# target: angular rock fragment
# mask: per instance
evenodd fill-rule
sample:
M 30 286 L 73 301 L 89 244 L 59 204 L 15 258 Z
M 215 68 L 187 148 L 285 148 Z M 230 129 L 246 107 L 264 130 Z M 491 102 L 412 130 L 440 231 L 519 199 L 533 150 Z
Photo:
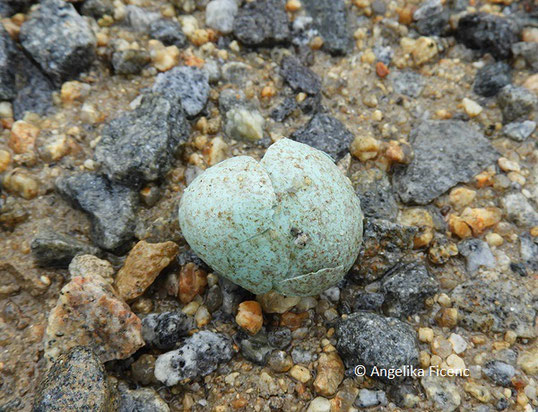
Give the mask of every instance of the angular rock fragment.
M 210 87 L 209 88 L 208 76 L 207 72 L 197 67 L 185 66 L 179 66 L 157 76 L 152 90 L 157 93 L 161 94 L 172 102 L 181 104 L 186 114 L 190 117 L 197 115 L 203 110 L 208 100 Z
M 147 345 L 166 350 L 173 349 L 179 342 L 181 337 L 186 336 L 194 324 L 192 319 L 181 311 L 172 311 L 174 312 L 153 313 L 148 315 L 142 319 L 142 335 Z
M 344 0 L 303 0 L 302 2 L 307 12 L 314 19 L 314 26 L 319 32 L 323 39 L 323 49 L 332 54 L 345 54 L 351 48 L 351 37 L 348 22 L 348 14 Z
M 309 145 L 330 155 L 336 161 L 340 160 L 343 156 L 349 152 L 349 147 L 354 137 L 352 133 L 337 119 L 326 114 L 317 113 L 311 119 L 303 128 L 296 131 L 292 134 L 291 139 Z
M 476 278 L 467 281 L 454 289 L 451 296 L 453 305 L 460 313 L 460 324 L 469 329 L 486 333 L 490 331 L 499 333 L 508 330 L 513 330 L 518 337 L 531 338 L 538 336 L 538 326 L 536 322 L 536 297 L 522 284 L 517 284 L 510 280 L 497 280 L 493 282 L 486 279 Z
M 114 392 L 109 383 L 105 368 L 101 361 L 89 347 L 76 346 L 56 359 L 37 388 L 33 408 L 33 412 L 47 412 L 73 410 L 97 412 L 106 412 L 115 410 L 116 406 Z
M 99 275 L 82 277 L 76 276 L 62 288 L 57 304 L 50 313 L 45 335 L 45 356 L 51 360 L 56 359 L 60 354 L 66 352 L 74 346 L 81 345 L 90 347 L 103 362 L 127 358 L 144 345 L 141 332 L 141 321 L 130 309 L 128 305 L 117 296 L 112 286 Z
M 429 297 L 434 295 L 439 289 L 439 283 L 429 272 L 425 265 L 414 262 L 407 264 L 399 265 L 394 268 L 382 279 L 381 290 L 384 295 L 384 299 L 383 308 L 386 315 L 393 317 L 406 317 L 416 313 L 423 309 L 425 300 Z
M 410 165 L 396 171 L 393 177 L 393 185 L 403 202 L 422 205 L 430 202 L 458 183 L 470 180 L 498 158 L 498 154 L 485 137 L 462 121 L 436 121 L 431 120 L 423 122 L 413 129 L 410 136 L 415 155 Z
M 504 62 L 494 62 L 486 65 L 478 70 L 476 74 L 473 90 L 476 94 L 487 97 L 495 96 L 503 87 L 511 83 L 512 77 L 510 65 Z
M 236 0 L 211 0 L 206 7 L 206 25 L 224 34 L 232 32 L 234 24 L 234 20 L 238 10 L 238 6 Z
M 168 266 L 175 258 L 180 248 L 173 242 L 155 243 L 151 244 L 142 240 L 137 243 L 129 253 L 122 268 L 117 272 L 115 283 L 116 290 L 121 298 L 128 301 L 134 299 L 142 294 L 153 282 L 162 270 Z
M 15 78 L 14 63 L 17 52 L 16 45 L 2 25 L 0 25 L 0 101 L 5 100 L 12 100 L 15 96 L 16 92 L 15 87 Z
M 538 98 L 529 90 L 524 87 L 508 85 L 501 89 L 497 96 L 497 103 L 501 110 L 503 115 L 503 123 L 509 123 L 528 115 L 535 109 L 538 104 Z
M 288 41 L 290 36 L 289 24 L 287 15 L 284 9 L 284 5 L 282 0 L 260 0 L 251 3 L 247 3 L 239 9 L 234 21 L 233 33 L 237 39 L 247 46 L 269 46 Z
M 95 159 L 102 164 L 104 171 L 110 179 L 131 186 L 138 186 L 144 182 L 153 181 L 163 176 L 171 167 L 174 155 L 181 144 L 185 142 L 189 131 L 189 127 L 180 104 L 170 101 L 165 97 L 153 94 L 143 96 L 141 103 L 134 111 L 125 113 L 108 123 L 102 131 L 102 137 L 95 149 Z
M 166 19 L 158 19 L 151 23 L 149 27 L 149 36 L 154 39 L 161 41 L 166 46 L 174 45 L 180 49 L 185 47 L 187 44 L 187 39 L 180 24 L 174 20 Z
M 138 194 L 125 186 L 110 182 L 105 177 L 91 173 L 82 173 L 58 179 L 56 183 L 57 191 L 75 206 L 88 214 L 92 223 L 92 238 L 95 243 L 104 249 L 113 250 L 123 245 L 133 237 L 135 226 L 135 213 L 138 203 Z
M 458 27 L 456 33 L 456 39 L 468 47 L 472 49 L 478 50 L 482 53 L 491 53 L 496 59 L 504 59 L 511 56 L 511 48 L 512 44 L 518 41 L 518 35 L 511 22 L 504 18 L 492 14 L 482 13 L 473 13 L 464 16 L 459 19 Z
M 216 370 L 219 364 L 227 362 L 232 358 L 234 353 L 231 340 L 223 334 L 216 333 L 209 331 L 201 331 L 188 338 L 180 348 L 174 351 L 168 352 L 158 357 L 155 364 L 155 377 L 168 386 L 172 386 L 185 379 L 193 379 L 205 376 Z
M 85 19 L 81 17 L 71 4 L 60 0 L 45 0 L 40 3 L 40 7 L 35 11 L 31 13 L 29 18 L 22 25 L 19 38 L 22 46 L 51 78 L 57 85 L 66 80 L 75 77 L 91 65 L 95 57 L 96 39 L 94 33 Z
M 414 237 L 417 232 L 417 228 L 409 226 L 400 225 L 387 220 L 377 219 L 365 219 L 363 243 L 357 260 L 350 273 L 351 279 L 358 283 L 369 283 L 378 279 L 405 257 L 412 250 Z
M 361 209 L 366 217 L 381 219 L 394 220 L 398 213 L 398 208 L 395 197 L 392 191 L 392 187 L 386 173 L 376 168 L 359 171 L 356 175 L 353 175 L 353 182 L 356 182 L 355 188 L 357 194 L 360 198 L 361 202 Z
M 310 69 L 302 64 L 296 57 L 291 56 L 287 56 L 282 59 L 281 74 L 293 90 L 300 91 L 313 95 L 318 94 L 321 90 L 321 80 L 319 76 Z
M 421 380 L 421 384 L 425 391 L 427 398 L 431 400 L 438 409 L 449 412 L 456 410 L 461 403 L 461 397 L 457 386 L 450 380 L 444 377 L 433 375 L 424 376 Z
M 118 401 L 119 405 L 117 411 L 122 412 L 169 412 L 170 408 L 154 389 L 150 388 L 129 389 L 128 385 L 121 381 L 118 386 Z
M 337 349 L 347 368 L 353 368 L 360 364 L 365 367 L 366 375 L 389 381 L 386 377 L 371 376 L 374 367 L 381 369 L 401 368 L 405 366 L 416 366 L 418 362 L 418 344 L 415 331 L 408 325 L 394 318 L 387 318 L 373 313 L 363 312 L 358 312 L 350 315 L 345 319 L 340 321 L 336 327 Z
M 465 257 L 467 271 L 471 274 L 477 271 L 479 267 L 483 266 L 489 268 L 495 268 L 496 261 L 487 243 L 479 239 L 469 239 L 462 242 L 457 246 L 460 254 Z
M 81 241 L 74 237 L 54 232 L 49 228 L 38 233 L 31 243 L 31 250 L 35 260 L 39 265 L 47 267 L 52 266 L 63 267 L 67 267 L 73 258 L 78 254 L 99 254 L 101 250 L 91 245 Z

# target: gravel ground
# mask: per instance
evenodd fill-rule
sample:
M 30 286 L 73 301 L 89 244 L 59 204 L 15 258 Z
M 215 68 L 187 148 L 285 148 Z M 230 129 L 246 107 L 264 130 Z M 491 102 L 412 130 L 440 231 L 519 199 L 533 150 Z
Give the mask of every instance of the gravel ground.
M 409 0 L 171 0 L 97 0 L 65 1 L 0 0 L 0 411 L 346 411 L 351 410 L 538 411 L 538 131 L 538 10 L 532 0 Z M 234 156 L 249 155 L 260 161 L 270 144 L 286 137 L 326 152 L 350 180 L 362 206 L 364 233 L 357 260 L 344 279 L 316 297 L 286 297 L 273 292 L 257 296 L 214 273 L 189 247 L 181 233 L 176 213 L 183 190 L 207 168 Z M 389 376 L 378 372 L 399 369 L 412 376 Z

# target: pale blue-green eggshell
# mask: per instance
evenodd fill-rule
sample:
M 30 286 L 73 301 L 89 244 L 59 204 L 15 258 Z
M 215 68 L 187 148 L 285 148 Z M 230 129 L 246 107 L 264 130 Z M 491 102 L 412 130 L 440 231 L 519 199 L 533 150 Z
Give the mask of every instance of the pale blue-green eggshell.
M 254 293 L 259 294 L 274 290 L 287 296 L 307 296 L 317 294 L 338 282 L 352 266 L 358 254 L 362 237 L 362 216 L 359 200 L 348 178 L 343 175 L 329 156 L 314 148 L 288 139 L 281 139 L 270 147 L 260 162 L 245 156 L 228 159 L 208 169 L 191 183 L 182 196 L 179 208 L 179 221 L 184 237 L 196 254 L 218 273 Z

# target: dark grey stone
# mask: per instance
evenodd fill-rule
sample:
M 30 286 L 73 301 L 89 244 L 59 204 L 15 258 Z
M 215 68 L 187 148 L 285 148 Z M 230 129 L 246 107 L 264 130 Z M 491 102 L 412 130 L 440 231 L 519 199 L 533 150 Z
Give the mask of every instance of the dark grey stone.
M 391 80 L 395 91 L 397 93 L 405 95 L 409 97 L 416 98 L 420 96 L 425 85 L 425 81 L 423 77 L 419 74 L 415 72 L 411 71 L 395 71 L 389 74 L 389 80 Z
M 515 376 L 515 368 L 511 365 L 501 361 L 495 360 L 487 362 L 483 367 L 482 371 L 488 378 L 492 380 L 495 384 L 507 387 L 512 385 L 511 379 Z
M 14 62 L 18 53 L 17 47 L 16 45 L 2 25 L 0 25 L 0 100 L 11 100 L 16 96 Z
M 354 137 L 352 133 L 337 119 L 326 114 L 318 113 L 312 117 L 308 123 L 302 128 L 296 131 L 291 135 L 291 139 L 309 145 L 330 155 L 335 161 L 339 160 L 349 152 L 349 147 Z
M 284 8 L 284 4 L 282 0 L 260 0 L 253 2 L 244 4 L 239 10 L 234 21 L 233 33 L 237 39 L 247 46 L 270 46 L 289 41 L 290 34 L 288 17 Z
M 467 47 L 473 49 L 478 50 L 482 53 L 490 53 L 497 59 L 504 59 L 511 56 L 511 48 L 512 44 L 518 41 L 518 34 L 513 25 L 509 20 L 492 14 L 482 13 L 473 13 L 465 15 L 459 19 L 458 27 L 456 33 L 456 39 Z
M 343 0 L 303 0 L 302 2 L 306 11 L 314 19 L 314 26 L 318 31 L 323 39 L 323 49 L 332 54 L 346 54 L 350 49 L 352 44 L 349 26 L 347 9 Z
M 15 63 L 17 68 L 15 78 L 17 94 L 13 102 L 14 119 L 22 119 L 26 112 L 36 113 L 42 116 L 50 115 L 55 109 L 52 99 L 52 93 L 57 90 L 53 84 L 33 62 L 22 53 L 19 53 Z
M 33 408 L 33 412 L 45 412 L 73 410 L 100 412 L 114 409 L 114 394 L 109 384 L 104 366 L 91 349 L 78 346 L 61 355 L 52 365 L 37 388 Z
M 210 313 L 217 311 L 222 305 L 223 301 L 223 296 L 220 287 L 217 285 L 213 285 L 208 291 L 205 297 L 204 303 Z
M 384 302 L 385 297 L 382 293 L 363 291 L 363 290 L 348 292 L 344 289 L 339 307 L 341 313 L 347 314 L 360 311 L 380 311 Z
M 363 243 L 357 261 L 349 273 L 350 279 L 358 283 L 370 283 L 380 278 L 390 269 L 403 259 L 412 250 L 414 237 L 417 232 L 417 228 L 415 227 L 401 225 L 387 220 L 367 218 L 364 223 L 364 228 Z
M 182 312 L 183 311 L 175 311 L 149 314 L 142 319 L 142 335 L 144 340 L 147 345 L 160 349 L 167 350 L 173 349 L 179 342 L 181 337 L 185 337 L 194 326 L 193 319 Z
M 336 326 L 336 347 L 347 368 L 353 368 L 359 365 L 366 367 L 366 376 L 372 376 L 372 369 L 376 367 L 382 369 L 401 368 L 408 365 L 417 366 L 418 362 L 418 344 L 415 331 L 408 325 L 394 318 L 387 318 L 373 313 L 363 312 L 357 312 L 338 322 Z M 380 379 L 391 383 L 388 379 L 380 377 Z
M 536 123 L 533 121 L 527 120 L 522 122 L 513 122 L 508 124 L 504 126 L 502 131 L 505 136 L 515 141 L 522 142 L 526 140 L 534 131 L 536 128 Z
M 285 327 L 276 327 L 278 328 L 271 329 L 268 333 L 268 343 L 273 347 L 279 349 L 284 349 L 290 345 L 292 339 L 292 335 L 291 330 Z
M 46 267 L 60 267 L 67 268 L 73 257 L 79 254 L 84 254 L 99 255 L 101 250 L 87 243 L 81 241 L 73 237 L 55 232 L 49 229 L 46 229 L 39 232 L 35 238 L 31 241 L 31 252 L 37 264 Z
M 469 280 L 453 289 L 451 296 L 453 305 L 460 312 L 459 321 L 460 325 L 471 330 L 485 333 L 492 332 L 498 333 L 513 330 L 520 338 L 536 338 L 536 313 L 537 301 L 536 296 L 533 292 L 528 290 L 524 283 L 517 283 L 511 280 L 504 280 L 498 279 L 494 282 L 488 279 L 476 278 Z
M 497 96 L 497 103 L 502 112 L 503 118 L 503 123 L 509 123 L 514 121 L 531 113 L 535 108 L 538 103 L 538 98 L 529 90 L 523 87 L 510 85 L 507 85 L 501 89 Z
M 519 236 L 520 244 L 520 253 L 523 263 L 529 267 L 531 271 L 535 271 L 538 272 L 538 239 L 531 237 L 527 232 Z
M 313 95 L 318 94 L 321 90 L 321 80 L 319 76 L 310 69 L 302 64 L 296 57 L 290 56 L 283 57 L 280 73 L 294 91 L 301 91 Z
M 293 111 L 297 109 L 297 104 L 295 98 L 290 96 L 285 98 L 275 109 L 273 109 L 270 115 L 272 119 L 273 119 L 277 122 L 282 122 L 291 115 Z
M 87 70 L 95 58 L 96 39 L 92 30 L 86 20 L 82 18 L 71 4 L 61 0 L 43 0 L 36 11 L 32 12 L 29 17 L 22 25 L 19 38 L 22 46 L 58 86 L 64 81 L 78 76 L 82 71 Z
M 128 49 L 124 50 L 119 50 L 114 52 L 112 56 L 111 62 L 115 73 L 127 75 L 128 74 L 138 74 L 151 60 L 148 52 L 144 50 Z
M 2 0 L 0 3 L 0 17 L 9 17 L 17 13 L 26 11 L 34 1 L 32 0 Z
M 473 89 L 476 94 L 487 97 L 495 96 L 503 87 L 511 83 L 512 79 L 511 68 L 506 62 L 494 62 L 486 65 L 478 70 L 476 74 Z
M 102 166 L 104 171 L 110 179 L 132 186 L 138 186 L 144 182 L 153 181 L 159 179 L 171 168 L 175 153 L 188 137 L 189 127 L 180 104 L 173 102 L 162 96 L 154 94 L 143 95 L 142 100 L 137 108 L 131 112 L 127 112 L 112 120 L 103 128 L 102 137 L 95 149 L 95 158 Z
M 138 204 L 138 193 L 125 186 L 111 182 L 103 176 L 91 173 L 83 173 L 65 177 L 59 178 L 56 184 L 58 192 L 75 206 L 88 214 L 92 224 L 91 232 L 93 241 L 102 248 L 109 250 L 114 250 L 122 246 L 133 237 L 135 226 L 135 214 Z
M 431 120 L 423 122 L 413 129 L 409 138 L 414 150 L 414 159 L 407 167 L 397 170 L 393 177 L 393 186 L 404 203 L 425 205 L 457 184 L 463 182 L 467 182 L 488 166 L 496 161 L 498 154 L 486 138 L 470 126 L 462 121 L 436 121 Z
M 232 359 L 234 352 L 231 339 L 224 334 L 207 331 L 200 331 L 185 340 L 182 346 L 178 349 L 174 351 L 168 352 L 158 357 L 155 364 L 155 374 L 156 378 L 168 386 L 172 386 L 185 379 L 193 379 L 205 376 L 216 370 L 219 364 L 227 362 Z
M 168 412 L 171 410 L 164 401 L 154 389 L 150 388 L 129 389 L 126 383 L 120 382 L 117 389 L 119 397 L 118 401 L 119 405 L 117 411 L 120 412 Z
M 404 318 L 423 310 L 425 300 L 439 291 L 439 283 L 429 272 L 425 265 L 415 262 L 406 264 L 398 265 L 389 271 L 382 280 L 381 287 L 381 291 L 385 297 L 383 305 L 384 313 L 388 316 Z
M 449 29 L 448 23 L 450 15 L 448 11 L 443 8 L 443 3 L 439 0 L 430 0 L 421 4 L 419 8 L 412 14 L 415 21 L 416 29 L 420 34 L 429 36 L 434 35 L 438 36 L 446 34 Z
M 270 353 L 275 349 L 269 344 L 267 333 L 264 328 L 259 332 L 253 336 L 241 331 L 236 335 L 235 340 L 238 342 L 242 356 L 247 360 L 256 364 L 263 366 L 267 364 Z
M 187 45 L 187 39 L 182 29 L 181 25 L 177 22 L 173 20 L 167 19 L 159 19 L 151 23 L 149 27 L 149 36 L 154 39 L 161 41 L 164 45 L 169 46 L 174 45 L 181 49 Z
M 82 14 L 88 16 L 98 19 L 102 18 L 105 15 L 113 16 L 114 12 L 114 6 L 112 0 L 85 0 L 82 6 L 81 11 Z
M 190 117 L 197 115 L 203 110 L 208 100 L 210 87 L 207 72 L 197 67 L 185 66 L 178 66 L 164 73 L 158 75 L 152 89 L 154 92 L 159 93 L 174 103 L 180 102 L 186 114 Z
M 357 174 L 353 175 L 353 182 L 356 181 L 355 190 L 361 201 L 361 208 L 365 216 L 370 217 L 390 220 L 396 219 L 398 212 L 398 207 L 394 195 L 392 191 L 392 187 L 386 173 L 376 168 L 359 171 Z
M 458 245 L 458 249 L 460 254 L 465 257 L 466 263 L 466 268 L 468 273 L 472 274 L 477 271 L 481 267 L 494 268 L 496 264 L 496 261 L 487 243 L 479 239 L 470 239 L 462 241 Z

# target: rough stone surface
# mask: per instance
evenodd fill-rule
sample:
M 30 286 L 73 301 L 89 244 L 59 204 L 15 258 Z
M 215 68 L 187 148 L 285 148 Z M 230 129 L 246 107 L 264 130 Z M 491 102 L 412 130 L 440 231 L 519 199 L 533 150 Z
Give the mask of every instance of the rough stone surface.
M 534 71 L 538 70 L 538 42 L 517 42 L 512 45 L 512 52 L 514 56 L 518 57 L 522 57 L 526 62 L 529 67 Z
M 504 126 L 502 131 L 505 136 L 515 141 L 520 142 L 524 141 L 533 133 L 536 128 L 536 122 L 528 120 L 521 122 L 513 122 L 508 124 Z
M 68 79 L 76 76 L 81 72 L 88 69 L 95 57 L 96 40 L 93 32 L 86 20 L 82 18 L 71 4 L 60 0 L 46 0 L 40 3 L 40 8 L 31 13 L 29 19 L 22 24 L 19 38 L 22 46 L 51 78 L 58 84 Z
M 119 405 L 117 411 L 120 412 L 169 412 L 170 408 L 154 389 L 150 388 L 142 388 L 131 390 L 125 383 L 121 382 L 118 386 L 118 401 Z
M 126 25 L 130 27 L 134 30 L 140 33 L 147 33 L 150 29 L 151 24 L 161 18 L 161 14 L 157 12 L 152 12 L 145 8 L 134 5 L 129 5 L 125 7 L 125 17 L 124 21 Z
M 498 155 L 487 139 L 470 126 L 461 121 L 425 121 L 411 131 L 410 138 L 415 154 L 414 158 L 410 165 L 395 172 L 393 179 L 393 184 L 403 203 L 426 204 L 460 182 L 467 182 L 489 165 L 494 163 Z
M 504 62 L 495 62 L 486 65 L 477 71 L 473 88 L 474 92 L 479 95 L 487 97 L 495 96 L 503 87 L 511 83 L 512 79 L 511 66 Z
M 451 412 L 457 409 L 461 402 L 461 397 L 457 386 L 451 380 L 440 376 L 430 375 L 428 376 L 424 376 L 421 380 L 421 384 L 426 392 L 427 398 L 431 400 L 439 410 Z
M 364 227 L 363 244 L 356 262 L 350 273 L 351 279 L 358 283 L 372 282 L 380 278 L 390 269 L 405 257 L 413 249 L 413 240 L 417 230 L 415 227 L 405 226 L 385 220 L 377 219 L 366 219 Z
M 112 56 L 111 62 L 115 73 L 127 75 L 130 74 L 138 74 L 151 60 L 148 52 L 144 50 L 134 49 L 127 49 L 125 50 L 119 50 L 114 52 Z
M 342 361 L 336 352 L 331 352 L 329 353 L 322 353 L 318 361 L 317 372 L 316 378 L 313 383 L 314 388 L 317 393 L 324 396 L 332 396 L 337 390 L 344 377 L 344 373 L 345 369 Z
M 72 259 L 69 265 L 69 272 L 72 277 L 80 276 L 81 277 L 90 277 L 98 275 L 108 281 L 112 282 L 112 276 L 114 275 L 115 271 L 110 262 L 104 260 L 92 255 L 84 254 L 79 254 Z
M 135 227 L 135 213 L 138 203 L 137 193 L 124 186 L 110 182 L 104 177 L 90 173 L 82 173 L 58 179 L 56 185 L 58 192 L 75 206 L 79 208 L 88 214 L 92 223 L 92 238 L 95 243 L 104 249 L 113 250 L 123 245 L 132 238 Z
M 393 317 L 406 317 L 416 313 L 423 309 L 425 299 L 433 295 L 438 291 L 439 287 L 438 281 L 431 275 L 425 265 L 414 262 L 409 264 L 398 265 L 387 273 L 382 280 L 381 286 L 381 290 L 385 297 L 383 305 L 383 309 L 386 315 Z
M 381 308 L 384 302 L 385 297 L 383 293 L 371 292 L 362 291 L 362 290 L 357 291 L 347 288 L 343 290 L 340 302 L 339 309 L 341 313 L 346 314 L 361 311 L 381 311 Z
M 114 394 L 109 384 L 106 372 L 103 364 L 90 348 L 75 346 L 53 362 L 50 368 L 37 388 L 33 409 L 34 412 L 45 412 L 75 410 L 97 412 L 110 412 L 115 409 Z
M 507 363 L 498 360 L 494 360 L 486 363 L 482 368 L 482 372 L 497 385 L 506 386 L 511 386 L 512 382 L 511 381 L 515 374 L 515 368 L 511 365 Z
M 395 220 L 398 212 L 398 208 L 395 197 L 392 191 L 392 187 L 386 173 L 376 168 L 359 171 L 356 175 L 353 175 L 353 182 L 357 181 L 355 185 L 356 192 L 361 201 L 361 207 L 365 216 L 380 219 Z
M 362 388 L 364 389 L 360 389 L 357 397 L 355 401 L 355 405 L 359 408 L 367 408 L 375 406 L 387 406 L 388 402 L 386 395 L 384 391 L 379 391 L 367 389 Z
M 307 12 L 313 19 L 314 26 L 321 35 L 323 39 L 323 49 L 332 54 L 344 54 L 351 48 L 351 39 L 346 6 L 344 0 L 303 0 L 302 2 Z
M 85 0 L 82 6 L 81 11 L 82 14 L 88 16 L 99 19 L 105 15 L 113 16 L 114 10 L 113 0 Z
M 529 90 L 524 87 L 508 85 L 501 89 L 497 96 L 497 103 L 502 112 L 503 118 L 503 123 L 510 123 L 531 113 L 536 107 L 538 103 L 538 98 Z
M 520 243 L 520 254 L 523 261 L 532 271 L 538 271 L 538 241 L 536 238 L 532 238 L 527 232 L 519 237 Z
M 179 66 L 157 76 L 153 87 L 153 91 L 162 95 L 174 103 L 180 102 L 186 114 L 190 117 L 197 115 L 203 110 L 207 102 L 209 94 L 209 85 L 207 72 L 197 67 L 185 66 Z
M 436 36 L 448 34 L 449 28 L 449 20 L 450 14 L 448 10 L 444 8 L 440 0 L 432 0 L 424 2 L 413 14 L 415 25 L 418 32 L 423 35 L 428 36 L 436 35 Z
M 538 213 L 525 196 L 519 192 L 512 192 L 504 196 L 501 200 L 502 205 L 505 209 L 508 218 L 517 224 L 523 227 L 530 227 L 538 225 Z
M 85 277 L 75 276 L 62 289 L 56 305 L 50 313 L 45 335 L 45 354 L 48 359 L 54 359 L 74 346 L 81 345 L 91 347 L 99 358 L 104 362 L 116 359 L 124 359 L 131 355 L 144 345 L 141 333 L 141 321 L 130 309 L 128 305 L 117 296 L 112 286 L 99 275 Z
M 185 47 L 187 44 L 187 39 L 180 24 L 174 20 L 166 19 L 159 19 L 154 21 L 150 24 L 148 33 L 151 38 L 161 41 L 166 46 L 174 45 L 180 49 Z
M 263 366 L 267 364 L 269 356 L 274 349 L 269 342 L 268 336 L 264 328 L 257 335 L 252 336 L 242 331 L 235 336 L 234 339 L 238 343 L 242 356 L 247 360 L 256 364 Z
M 326 114 L 318 113 L 312 117 L 310 121 L 302 128 L 294 132 L 291 137 L 294 140 L 309 145 L 330 155 L 335 161 L 339 160 L 349 152 L 349 147 L 354 137 L 352 133 L 337 119 Z
M 168 266 L 175 258 L 179 251 L 179 247 L 174 242 L 154 243 L 148 243 L 143 240 L 137 243 L 129 253 L 122 268 L 118 272 L 116 276 L 115 287 L 122 299 L 127 300 L 131 300 L 143 294 L 146 289 L 150 286 L 162 270 Z
M 224 34 L 227 34 L 232 32 L 234 25 L 234 21 L 238 11 L 237 0 L 211 0 L 206 7 L 206 25 Z
M 282 61 L 280 73 L 294 91 L 301 91 L 313 95 L 318 94 L 321 90 L 321 80 L 319 76 L 310 69 L 302 64 L 295 56 L 285 56 Z
M 409 97 L 416 98 L 420 96 L 425 85 L 425 79 L 418 73 L 411 71 L 395 71 L 390 73 L 388 78 L 392 81 L 393 87 L 395 92 L 401 94 L 405 95 Z
M 0 100 L 11 100 L 16 96 L 14 62 L 16 58 L 17 50 L 15 44 L 3 26 L 0 26 Z
M 519 337 L 532 338 L 538 335 L 536 320 L 536 298 L 525 286 L 516 284 L 513 280 L 497 280 L 493 281 L 480 278 L 476 278 L 467 281 L 454 289 L 451 296 L 453 305 L 460 312 L 459 323 L 473 331 L 491 332 L 504 332 L 512 329 Z
M 137 186 L 143 182 L 156 180 L 164 175 L 171 167 L 174 154 L 186 139 L 189 131 L 189 127 L 180 105 L 156 94 L 150 94 L 143 97 L 141 103 L 135 110 L 123 114 L 109 122 L 103 129 L 101 139 L 95 149 L 95 159 L 102 164 L 104 171 L 110 179 L 131 186 Z
M 290 34 L 288 17 L 284 9 L 284 5 L 282 0 L 260 0 L 255 2 L 247 3 L 240 8 L 235 18 L 233 30 L 235 37 L 247 46 L 267 46 L 289 41 Z
M 37 264 L 46 267 L 52 266 L 61 267 L 67 267 L 75 255 L 80 254 L 99 254 L 100 250 L 93 246 L 74 237 L 55 232 L 49 229 L 45 229 L 38 233 L 36 237 L 32 240 L 31 247 L 32 254 Z
M 394 318 L 386 318 L 373 313 L 363 312 L 357 312 L 342 320 L 336 326 L 337 349 L 347 368 L 353 368 L 358 365 L 365 366 L 367 375 L 371 376 L 373 366 L 381 369 L 398 368 L 408 365 L 418 365 L 418 345 L 415 332 L 410 326 Z
M 512 44 L 518 41 L 518 35 L 511 22 L 501 17 L 495 15 L 484 13 L 474 13 L 463 16 L 459 20 L 458 27 L 456 33 L 456 39 L 469 48 L 478 50 L 483 53 L 491 53 L 496 59 L 504 59 L 511 56 L 511 48 Z
M 187 336 L 189 330 L 193 328 L 193 319 L 181 311 L 173 311 L 171 312 L 153 313 L 146 316 L 142 319 L 142 336 L 147 345 L 155 347 L 159 349 L 168 350 L 173 349 L 179 342 L 181 337 Z
M 158 357 L 155 364 L 155 377 L 167 386 L 171 386 L 176 384 L 180 381 L 188 378 L 193 379 L 205 376 L 216 370 L 219 364 L 227 362 L 232 358 L 234 353 L 231 340 L 225 335 L 208 331 L 202 331 L 196 333 L 186 340 L 180 348 L 174 351 L 168 352 Z
M 466 268 L 468 273 L 472 274 L 477 271 L 481 267 L 494 268 L 496 264 L 496 261 L 487 243 L 479 239 L 469 239 L 462 242 L 457 246 L 460 254 L 465 257 L 466 263 Z

